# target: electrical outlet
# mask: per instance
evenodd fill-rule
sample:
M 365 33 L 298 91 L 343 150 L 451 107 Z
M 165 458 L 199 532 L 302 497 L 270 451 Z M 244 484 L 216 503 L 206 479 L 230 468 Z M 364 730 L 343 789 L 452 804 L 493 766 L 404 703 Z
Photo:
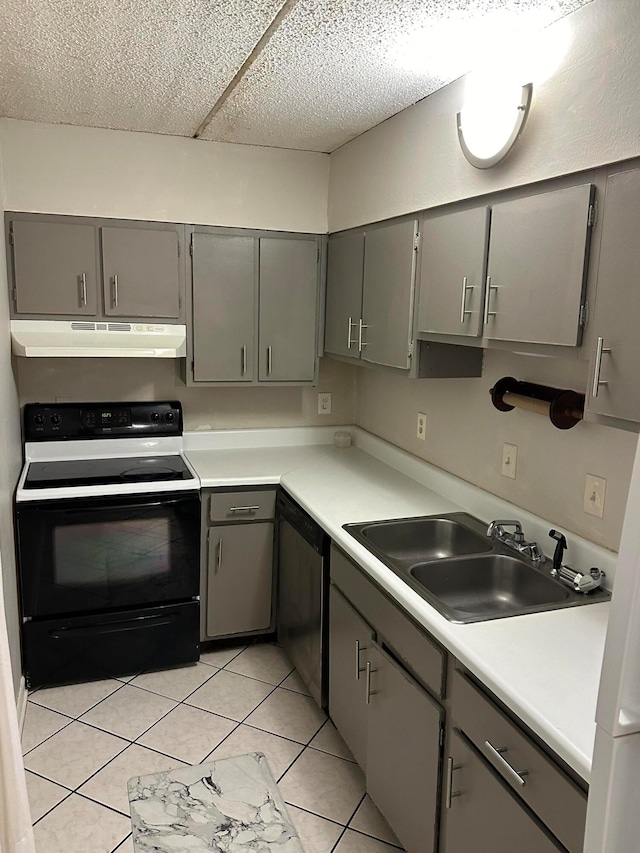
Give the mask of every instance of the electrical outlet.
M 507 443 L 503 443 L 502 464 L 501 471 L 502 475 L 512 479 L 516 479 L 517 453 L 518 449 L 516 445 Z
M 331 414 L 331 393 L 325 393 L 318 393 L 318 414 Z
M 606 479 L 587 473 L 585 481 L 585 487 L 583 503 L 583 509 L 585 513 L 603 519 L 606 489 Z
M 417 416 L 417 427 L 416 434 L 418 439 L 425 441 L 426 439 L 426 414 L 419 412 Z

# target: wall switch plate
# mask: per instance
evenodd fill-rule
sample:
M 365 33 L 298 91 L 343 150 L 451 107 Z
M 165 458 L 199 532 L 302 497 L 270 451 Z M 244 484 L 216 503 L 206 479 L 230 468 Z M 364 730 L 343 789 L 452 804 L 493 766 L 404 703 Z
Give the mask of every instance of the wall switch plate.
M 518 448 L 515 444 L 503 443 L 502 464 L 501 471 L 502 475 L 512 479 L 516 479 L 517 452 Z
M 603 519 L 606 489 L 606 479 L 595 475 L 587 474 L 585 481 L 585 487 L 583 503 L 583 509 L 585 513 Z
M 331 414 L 331 393 L 325 393 L 318 393 L 318 414 Z
M 419 412 L 417 416 L 417 425 L 416 434 L 418 439 L 425 441 L 426 439 L 426 414 Z

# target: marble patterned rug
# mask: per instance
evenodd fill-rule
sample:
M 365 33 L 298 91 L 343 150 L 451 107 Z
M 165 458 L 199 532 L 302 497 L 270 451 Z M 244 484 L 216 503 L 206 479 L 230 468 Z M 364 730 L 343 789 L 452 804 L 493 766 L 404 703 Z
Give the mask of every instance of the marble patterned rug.
M 251 753 L 194 766 L 182 767 L 130 779 L 128 786 L 133 832 L 134 849 L 136 853 L 169 853 L 207 851 L 215 850 L 221 853 L 303 853 L 303 849 L 263 753 Z

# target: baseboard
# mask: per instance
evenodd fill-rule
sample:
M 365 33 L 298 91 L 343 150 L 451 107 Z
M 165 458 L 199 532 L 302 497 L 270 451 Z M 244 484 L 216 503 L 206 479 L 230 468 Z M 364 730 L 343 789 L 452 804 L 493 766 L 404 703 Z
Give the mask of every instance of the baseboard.
M 18 692 L 16 705 L 17 707 L 17 714 L 20 731 L 22 733 L 26 712 L 28 695 L 24 675 L 20 681 Z

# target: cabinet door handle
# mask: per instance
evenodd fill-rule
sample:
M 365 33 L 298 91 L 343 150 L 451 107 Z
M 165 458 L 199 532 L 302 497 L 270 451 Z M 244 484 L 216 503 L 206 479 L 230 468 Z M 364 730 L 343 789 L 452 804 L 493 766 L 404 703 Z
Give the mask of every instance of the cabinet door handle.
M 272 347 L 271 345 L 267 347 L 267 376 L 271 375 L 272 371 Z
M 357 681 L 360 680 L 360 673 L 365 669 L 360 666 L 360 653 L 368 648 L 367 646 L 361 646 L 359 640 L 355 640 L 355 678 Z
M 351 329 L 357 324 L 353 322 L 352 317 L 348 317 L 348 329 L 347 344 L 347 348 L 350 349 L 356 342 L 351 340 Z
M 497 312 L 489 310 L 490 304 L 490 299 L 491 291 L 499 289 L 499 286 L 491 284 L 491 276 L 487 276 L 486 283 L 485 303 L 484 308 L 484 323 L 487 324 L 490 316 L 496 316 Z
M 467 292 L 474 289 L 474 285 L 468 285 L 468 278 L 465 276 L 462 281 L 461 303 L 460 318 L 460 322 L 463 323 L 465 322 L 465 316 L 474 313 L 470 310 L 467 310 L 465 306 L 466 304 L 466 296 Z
M 223 544 L 223 538 L 221 537 L 217 543 L 216 556 L 216 573 L 220 569 L 222 564 Z
M 113 307 L 118 307 L 118 275 L 114 273 L 113 280 Z
M 364 324 L 362 319 L 359 320 L 358 343 L 358 350 L 361 354 L 363 347 L 367 346 L 367 343 L 363 341 L 363 330 L 369 327 L 365 324 Z
M 86 273 L 83 272 L 81 275 L 81 307 L 86 307 L 87 303 L 87 292 Z
M 366 698 L 366 705 L 370 704 L 371 696 L 375 695 L 380 691 L 371 691 L 371 676 L 373 672 L 377 672 L 377 669 L 372 669 L 371 661 L 367 661 L 366 666 L 366 682 L 365 686 Z
M 526 781 L 524 777 L 528 775 L 528 770 L 517 771 L 502 755 L 508 751 L 506 747 L 496 748 L 486 739 L 485 746 L 489 751 L 490 757 L 494 758 L 498 765 L 505 773 L 507 777 L 520 787 L 526 786 Z
M 447 775 L 446 782 L 445 807 L 449 810 L 452 806 L 452 799 L 460 796 L 460 791 L 453 791 L 453 773 L 458 770 L 461 769 L 462 765 L 455 765 L 453 757 L 448 757 L 447 762 Z
M 243 512 L 256 511 L 260 509 L 260 505 L 254 505 L 250 506 L 235 506 L 229 507 L 228 511 L 232 513 L 235 512 Z
M 241 375 L 244 376 L 247 371 L 247 348 L 244 344 L 241 349 Z
M 604 347 L 604 338 L 598 336 L 597 341 L 596 352 L 592 390 L 592 397 L 596 398 L 598 396 L 599 388 L 602 386 L 607 386 L 608 382 L 600 379 L 603 354 L 610 354 L 612 349 Z

